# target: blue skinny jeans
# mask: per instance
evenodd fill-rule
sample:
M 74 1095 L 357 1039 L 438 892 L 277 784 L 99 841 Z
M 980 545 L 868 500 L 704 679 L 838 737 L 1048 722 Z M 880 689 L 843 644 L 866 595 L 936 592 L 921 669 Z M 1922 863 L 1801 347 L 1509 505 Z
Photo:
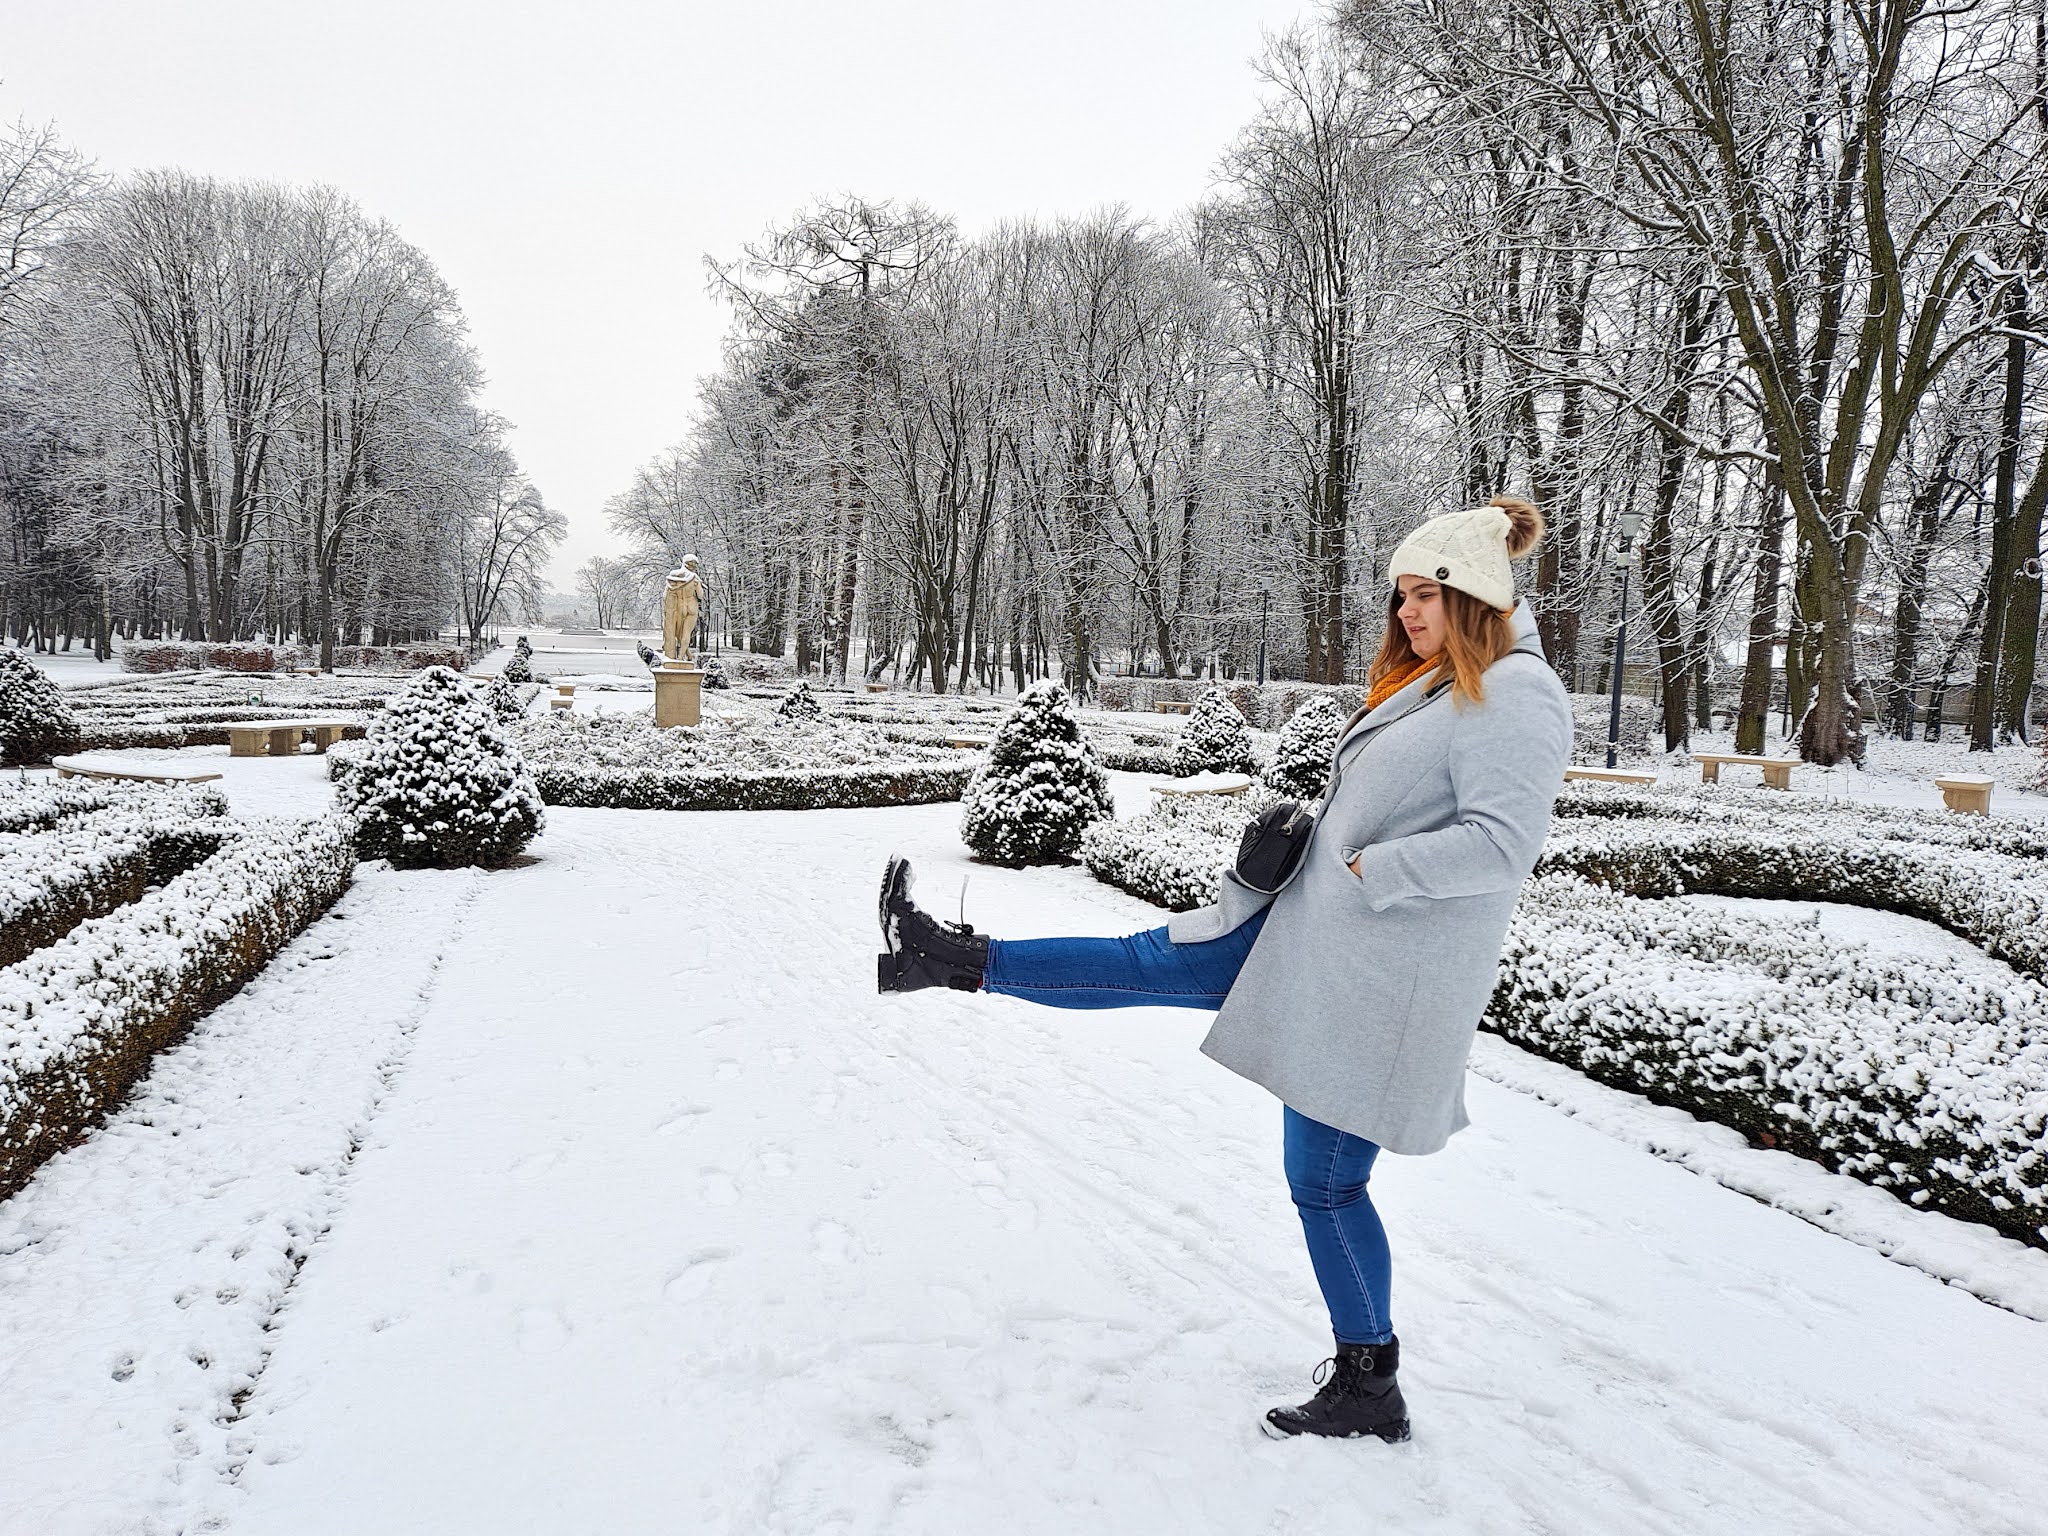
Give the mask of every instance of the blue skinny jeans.
M 1213 1010 L 1221 1006 L 1263 926 L 1263 910 L 1233 932 L 1206 943 L 1174 944 L 1163 927 L 1119 938 L 1069 937 L 1016 941 L 990 940 L 983 990 L 1056 1007 L 1086 1009 L 1163 1005 Z M 1393 1338 L 1390 1309 L 1391 1261 L 1387 1236 L 1367 1189 L 1378 1145 L 1287 1108 L 1283 1116 L 1283 1160 L 1290 1192 L 1301 1221 L 1312 1264 L 1339 1343 L 1380 1344 Z

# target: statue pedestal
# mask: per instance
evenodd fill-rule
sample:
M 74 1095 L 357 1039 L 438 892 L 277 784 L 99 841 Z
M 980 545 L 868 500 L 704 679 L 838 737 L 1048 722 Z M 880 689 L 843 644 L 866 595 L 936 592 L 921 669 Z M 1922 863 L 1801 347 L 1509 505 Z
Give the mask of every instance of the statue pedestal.
M 655 690 L 655 723 L 660 728 L 698 726 L 701 721 L 701 689 L 705 672 L 693 666 L 665 662 L 653 671 Z

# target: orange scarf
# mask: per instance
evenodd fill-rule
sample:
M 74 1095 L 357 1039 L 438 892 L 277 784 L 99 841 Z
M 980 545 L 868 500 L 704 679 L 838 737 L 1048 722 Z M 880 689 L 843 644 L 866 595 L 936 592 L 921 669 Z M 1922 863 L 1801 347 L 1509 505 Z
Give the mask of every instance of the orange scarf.
M 1390 673 L 1370 688 L 1366 705 L 1368 712 L 1376 708 L 1426 672 L 1436 667 L 1443 658 L 1418 659 L 1411 667 L 1401 671 Z

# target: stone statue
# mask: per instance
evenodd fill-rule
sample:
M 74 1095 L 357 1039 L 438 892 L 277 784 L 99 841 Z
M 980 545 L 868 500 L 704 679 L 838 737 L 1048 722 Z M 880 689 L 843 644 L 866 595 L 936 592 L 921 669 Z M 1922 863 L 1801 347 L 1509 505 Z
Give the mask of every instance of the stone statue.
M 691 648 L 701 606 L 702 583 L 697 573 L 698 560 L 693 556 L 685 558 L 681 566 L 669 573 L 663 599 L 663 664 L 684 667 L 693 665 Z

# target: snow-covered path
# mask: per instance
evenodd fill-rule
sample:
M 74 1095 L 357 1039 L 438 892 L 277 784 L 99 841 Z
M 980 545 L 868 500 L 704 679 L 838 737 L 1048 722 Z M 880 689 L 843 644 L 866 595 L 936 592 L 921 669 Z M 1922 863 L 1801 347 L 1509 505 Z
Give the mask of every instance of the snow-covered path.
M 1417 1436 L 1410 1445 L 1269 1443 L 1255 1429 L 1263 1406 L 1302 1395 L 1328 1336 L 1278 1166 L 1278 1106 L 1195 1052 L 1206 1017 L 1162 1010 L 1065 1015 L 1002 999 L 873 996 L 873 880 L 886 850 L 912 853 L 927 903 L 948 910 L 965 865 L 951 805 L 882 812 L 702 816 L 554 810 L 535 863 L 464 887 L 461 921 L 421 924 L 421 944 L 445 946 L 399 1066 L 342 1175 L 331 1220 L 264 1334 L 268 1358 L 232 1432 L 165 1461 L 162 1477 L 68 1525 L 45 1504 L 36 1531 L 429 1532 L 1711 1532 L 2008 1533 L 2048 1531 L 2048 1325 L 2007 1313 L 1601 1134 L 1522 1094 L 1474 1080 L 1474 1127 L 1438 1158 L 1384 1160 L 1374 1186 L 1395 1238 L 1397 1318 Z M 968 913 L 997 932 L 1126 931 L 1157 912 L 1074 871 L 972 869 Z M 380 876 L 351 902 L 392 902 L 403 877 Z M 74 1180 L 106 1136 L 46 1171 Z M 32 1185 L 44 1225 L 61 1225 L 66 1208 Z

